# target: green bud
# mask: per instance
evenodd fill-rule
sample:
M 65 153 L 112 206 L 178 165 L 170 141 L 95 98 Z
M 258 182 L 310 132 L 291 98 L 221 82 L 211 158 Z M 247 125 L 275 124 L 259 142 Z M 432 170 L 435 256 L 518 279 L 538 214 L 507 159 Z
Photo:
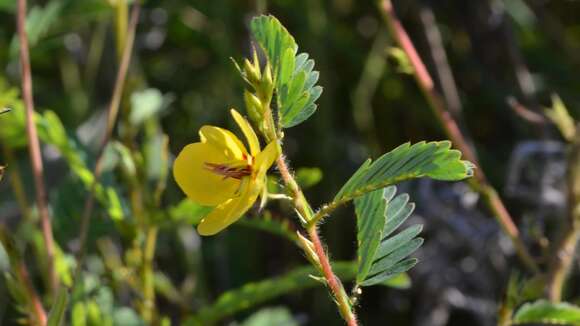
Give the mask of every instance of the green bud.
M 273 95 L 274 85 L 272 74 L 271 67 L 268 62 L 264 69 L 264 72 L 261 81 L 260 81 L 258 93 L 263 102 L 270 103 Z
M 263 120 L 264 111 L 260 99 L 256 96 L 245 89 L 244 94 L 244 99 L 246 106 L 247 111 L 249 116 L 251 120 L 258 124 Z
M 316 254 L 312 242 L 305 238 L 300 232 L 296 232 L 298 238 L 298 242 L 301 247 L 306 255 L 306 258 L 320 270 L 322 269 L 320 262 L 317 255 Z
M 256 85 L 260 82 L 261 78 L 261 75 L 259 67 L 251 63 L 248 59 L 244 59 L 244 71 L 246 75 L 246 77 L 251 84 Z

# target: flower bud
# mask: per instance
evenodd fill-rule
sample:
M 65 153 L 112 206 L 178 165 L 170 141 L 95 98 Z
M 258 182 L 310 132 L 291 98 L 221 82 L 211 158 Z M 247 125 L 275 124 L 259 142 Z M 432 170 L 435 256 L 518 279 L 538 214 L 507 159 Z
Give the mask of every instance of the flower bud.
M 263 119 L 264 112 L 262 104 L 259 98 L 245 89 L 244 94 L 244 99 L 249 118 L 257 124 L 259 124 Z
M 245 73 L 248 80 L 252 85 L 256 85 L 260 82 L 261 78 L 261 74 L 260 70 L 259 65 L 255 64 L 252 64 L 248 59 L 244 59 L 244 73 Z
M 263 75 L 259 85 L 258 94 L 264 103 L 270 103 L 273 95 L 274 85 L 272 74 L 271 67 L 268 62 L 266 66 L 265 66 Z
M 297 232 L 298 240 L 299 244 L 302 248 L 303 249 L 307 259 L 313 264 L 320 270 L 321 270 L 321 265 L 318 257 L 315 252 L 313 243 L 307 239 L 299 232 Z

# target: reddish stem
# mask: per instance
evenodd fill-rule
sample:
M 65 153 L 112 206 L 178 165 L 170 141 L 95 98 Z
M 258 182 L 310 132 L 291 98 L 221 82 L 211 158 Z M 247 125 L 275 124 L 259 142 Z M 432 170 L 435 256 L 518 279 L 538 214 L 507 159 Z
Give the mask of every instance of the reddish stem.
M 340 301 L 347 300 L 345 295 L 343 286 L 341 282 L 333 272 L 330 263 L 318 234 L 316 227 L 314 226 L 308 229 L 309 236 L 314 246 L 314 250 L 319 260 L 323 274 L 330 289 L 335 299 L 339 301 L 342 315 L 348 326 L 357 326 L 358 324 L 355 316 L 351 313 L 351 309 L 342 312 L 342 306 L 350 307 L 350 302 L 340 302 Z
M 17 25 L 18 35 L 19 39 L 23 97 L 26 110 L 26 128 L 28 143 L 29 154 L 31 159 L 36 195 L 36 202 L 41 219 L 41 226 L 46 250 L 49 284 L 50 288 L 54 291 L 58 286 L 58 279 L 55 268 L 54 261 L 54 242 L 47 201 L 47 198 L 44 181 L 43 165 L 35 121 L 35 115 L 29 54 L 28 39 L 26 29 L 26 11 L 27 5 L 26 0 L 18 0 Z
M 455 147 L 461 151 L 466 159 L 477 166 L 475 178 L 470 179 L 470 183 L 475 190 L 480 193 L 502 229 L 510 238 L 522 262 L 532 271 L 538 272 L 539 268 L 522 240 L 518 229 L 500 197 L 488 181 L 478 162 L 477 157 L 471 147 L 467 142 L 456 122 L 446 108 L 444 102 L 435 89 L 433 81 L 430 75 L 412 42 L 397 16 L 390 0 L 381 0 L 380 5 L 381 11 L 395 39 L 407 56 L 414 69 L 414 76 L 420 88 L 440 122 L 445 132 Z

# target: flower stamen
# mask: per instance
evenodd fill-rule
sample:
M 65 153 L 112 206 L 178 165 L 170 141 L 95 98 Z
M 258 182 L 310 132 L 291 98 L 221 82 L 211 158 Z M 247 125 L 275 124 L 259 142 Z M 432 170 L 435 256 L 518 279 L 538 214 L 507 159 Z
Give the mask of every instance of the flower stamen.
M 216 174 L 220 175 L 224 177 L 223 179 L 232 178 L 239 180 L 246 176 L 250 176 L 252 172 L 251 166 L 249 165 L 238 166 L 234 166 L 223 164 L 218 164 L 205 162 L 204 164 L 207 169 Z

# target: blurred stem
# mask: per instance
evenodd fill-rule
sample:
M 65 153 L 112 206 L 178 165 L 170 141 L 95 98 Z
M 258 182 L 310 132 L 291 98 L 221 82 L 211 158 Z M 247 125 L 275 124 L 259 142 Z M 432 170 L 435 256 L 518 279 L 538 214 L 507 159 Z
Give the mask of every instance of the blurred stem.
M 148 324 L 152 324 L 156 317 L 155 294 L 154 269 L 153 267 L 157 236 L 158 232 L 158 228 L 151 224 L 146 231 L 146 235 L 144 251 L 144 256 L 142 269 L 143 299 L 143 303 L 141 309 L 141 314 L 144 320 Z
M 372 103 L 372 99 L 378 87 L 386 67 L 386 48 L 388 44 L 388 39 L 387 34 L 381 28 L 376 36 L 371 49 L 366 59 L 362 74 L 351 96 L 353 108 L 353 117 L 356 126 L 363 134 L 369 146 L 373 152 L 378 152 L 380 148 L 379 142 L 377 141 L 376 132 L 375 120 Z
M 128 29 L 128 1 L 124 0 L 117 0 L 115 4 L 115 32 L 117 48 L 117 53 L 119 61 L 121 61 L 123 56 L 124 51 L 127 41 L 128 37 L 127 33 Z
M 36 128 L 31 73 L 28 42 L 28 37 L 26 29 L 26 17 L 27 5 L 26 0 L 18 0 L 17 25 L 20 49 L 20 57 L 22 80 L 22 92 L 26 109 L 26 127 L 28 143 L 28 147 L 32 165 L 36 195 L 36 202 L 41 219 L 41 225 L 43 237 L 45 245 L 49 284 L 50 291 L 53 293 L 57 290 L 59 281 L 56 272 L 54 260 L 54 240 L 48 207 L 46 190 L 44 182 L 43 164 L 40 150 L 40 146 Z
M 132 10 L 127 42 L 124 48 L 122 57 L 116 79 L 112 98 L 107 113 L 107 125 L 102 142 L 97 154 L 95 166 L 93 171 L 94 179 L 93 184 L 86 199 L 81 220 L 81 224 L 79 234 L 79 251 L 77 255 L 77 267 L 74 279 L 76 281 L 82 269 L 84 258 L 86 242 L 95 199 L 94 196 L 96 186 L 102 172 L 104 152 L 111 138 L 114 127 L 118 116 L 119 108 L 132 53 L 135 34 L 139 16 L 140 6 L 137 1 Z
M 513 310 L 506 302 L 502 302 L 498 310 L 498 320 L 497 325 L 500 326 L 508 326 L 512 325 L 512 318 Z
M 94 32 L 91 39 L 90 44 L 89 51 L 87 57 L 87 61 L 85 73 L 85 77 L 87 89 L 92 90 L 94 85 L 97 72 L 102 57 L 105 41 L 108 23 L 105 19 L 104 21 L 98 23 Z
M 562 293 L 566 279 L 572 267 L 576 250 L 576 246 L 580 235 L 580 128 L 577 127 L 575 138 L 569 149 L 567 177 L 568 189 L 568 220 L 564 225 L 564 230 L 562 236 L 555 246 L 549 266 L 546 290 L 548 298 L 554 302 L 559 302 L 562 298 Z
M 2 144 L 3 153 L 6 159 L 6 163 L 9 168 L 8 172 L 10 175 L 10 183 L 12 188 L 23 217 L 25 221 L 31 222 L 32 217 L 30 208 L 20 173 L 19 168 L 14 156 L 13 150 L 5 144 Z
M 433 81 L 423 62 L 403 26 L 397 16 L 390 0 L 379 0 L 379 8 L 392 35 L 400 47 L 406 54 L 413 68 L 413 74 L 418 85 L 433 111 L 439 120 L 445 132 L 455 147 L 461 151 L 465 157 L 477 167 L 474 178 L 469 179 L 470 186 L 481 195 L 502 229 L 510 238 L 515 248 L 517 255 L 528 269 L 535 273 L 539 272 L 538 266 L 522 240 L 518 229 L 497 192 L 488 181 L 480 165 L 474 152 L 467 142 L 456 122 L 446 108 L 443 100 L 435 89 Z
M 29 273 L 24 262 L 20 260 L 16 263 L 15 272 L 20 282 L 24 287 L 28 298 L 31 310 L 29 312 L 31 316 L 31 320 L 37 321 L 37 325 L 42 326 L 46 325 L 47 321 L 47 317 L 43 307 L 41 301 L 36 292 L 34 288 L 30 279 Z
M 27 311 L 31 324 L 42 326 L 46 325 L 47 319 L 46 313 L 30 279 L 30 274 L 19 251 L 16 246 L 15 239 L 3 225 L 0 225 L 0 241 L 9 261 L 9 263 L 12 272 L 16 277 L 15 281 L 23 288 L 23 293 L 26 297 L 25 299 L 28 306 L 28 311 Z
M 314 251 L 321 266 L 313 265 L 320 268 L 324 277 L 341 315 L 346 322 L 348 326 L 356 326 L 358 323 L 348 297 L 340 280 L 333 272 L 330 262 L 318 233 L 317 225 L 311 225 L 307 227 L 309 239 L 312 242 Z M 277 160 L 277 165 L 283 180 L 293 194 L 295 208 L 304 220 L 308 221 L 312 219 L 313 215 L 313 211 L 303 194 L 301 189 L 290 172 L 283 156 L 280 156 Z

